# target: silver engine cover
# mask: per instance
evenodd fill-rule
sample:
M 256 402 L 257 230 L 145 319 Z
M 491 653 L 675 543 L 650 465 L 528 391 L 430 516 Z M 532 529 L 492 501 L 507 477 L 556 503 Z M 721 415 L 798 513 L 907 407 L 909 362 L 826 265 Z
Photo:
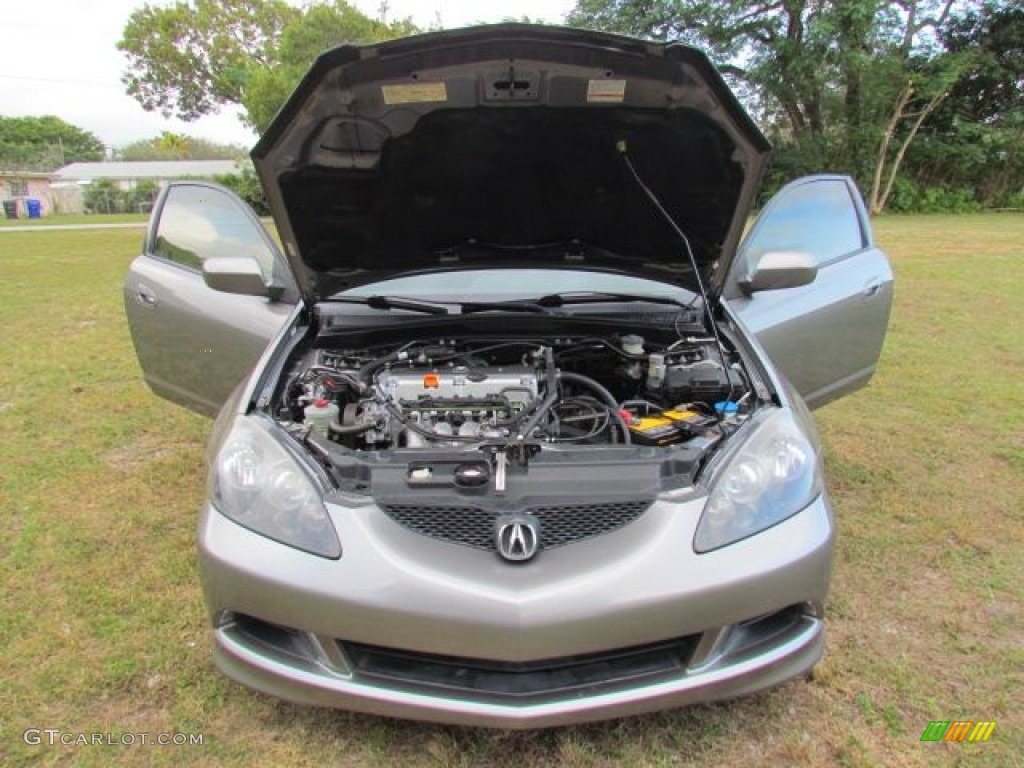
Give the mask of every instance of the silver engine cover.
M 377 383 L 381 390 L 404 411 L 439 410 L 468 411 L 480 416 L 480 410 L 488 410 L 487 403 L 497 404 L 505 399 L 511 409 L 517 411 L 531 404 L 538 397 L 538 378 L 534 369 L 526 366 L 514 366 L 471 368 L 461 366 L 448 369 L 402 371 L 386 370 L 379 375 Z

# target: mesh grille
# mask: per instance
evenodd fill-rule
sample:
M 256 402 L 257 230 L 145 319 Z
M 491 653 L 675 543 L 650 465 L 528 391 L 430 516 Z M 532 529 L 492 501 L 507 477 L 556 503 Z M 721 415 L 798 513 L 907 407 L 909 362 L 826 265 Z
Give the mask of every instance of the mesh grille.
M 549 549 L 608 533 L 624 526 L 638 518 L 651 504 L 650 500 L 566 504 L 529 507 L 514 511 L 535 516 L 541 521 L 541 547 Z M 403 504 L 386 504 L 381 507 L 389 517 L 401 525 L 420 534 L 446 541 L 487 550 L 493 550 L 495 521 L 498 512 L 471 506 L 434 506 Z

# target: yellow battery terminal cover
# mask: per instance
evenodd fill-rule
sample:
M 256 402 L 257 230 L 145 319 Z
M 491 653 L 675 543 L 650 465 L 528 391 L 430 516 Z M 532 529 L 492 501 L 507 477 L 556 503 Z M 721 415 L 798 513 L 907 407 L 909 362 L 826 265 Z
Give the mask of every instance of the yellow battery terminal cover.
M 656 415 L 634 418 L 628 426 L 632 434 L 642 442 L 648 444 L 662 445 L 677 441 L 691 433 L 689 426 L 699 427 L 705 424 L 709 417 L 693 411 L 671 409 Z
M 640 438 L 642 442 L 650 444 L 661 444 L 677 441 L 681 436 L 677 422 L 683 420 L 678 418 L 669 418 L 668 413 L 679 413 L 678 412 L 664 412 L 658 415 L 635 418 L 628 425 L 631 432 L 634 436 Z
M 662 413 L 663 417 L 676 421 L 703 421 L 705 417 L 695 411 L 671 409 Z
M 672 420 L 682 427 L 688 429 L 693 432 L 701 433 L 716 422 L 715 417 L 708 414 L 677 407 L 677 408 L 664 411 L 661 415 Z

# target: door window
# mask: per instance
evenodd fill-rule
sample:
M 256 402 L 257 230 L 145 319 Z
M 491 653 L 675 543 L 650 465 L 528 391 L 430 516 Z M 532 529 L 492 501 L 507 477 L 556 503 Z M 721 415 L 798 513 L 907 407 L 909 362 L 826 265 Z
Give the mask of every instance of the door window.
M 186 184 L 171 187 L 163 204 L 151 250 L 154 255 L 197 270 L 201 269 L 202 262 L 211 257 L 243 257 L 254 258 L 259 262 L 265 278 L 270 279 L 274 270 L 274 253 L 269 245 L 259 224 L 250 213 L 231 197 L 215 187 Z
M 774 251 L 798 251 L 810 254 L 818 266 L 863 249 L 866 245 L 857 210 L 845 180 L 829 178 L 800 183 L 783 190 L 768 206 L 755 226 L 743 248 L 743 252 L 749 273 L 764 253 Z

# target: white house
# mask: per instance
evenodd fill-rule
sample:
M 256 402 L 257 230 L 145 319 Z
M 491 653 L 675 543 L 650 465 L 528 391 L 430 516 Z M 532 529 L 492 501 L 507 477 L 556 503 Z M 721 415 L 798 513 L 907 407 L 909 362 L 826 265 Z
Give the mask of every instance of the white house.
M 77 211 L 81 211 L 82 199 L 81 190 L 95 181 L 106 179 L 113 180 L 121 190 L 132 190 L 141 180 L 153 181 L 161 186 L 171 180 L 185 178 L 208 178 L 219 175 L 240 173 L 242 169 L 249 166 L 247 161 L 237 162 L 233 160 L 183 160 L 179 161 L 136 161 L 76 162 L 59 169 L 52 174 L 53 186 L 63 190 L 77 190 Z M 69 199 L 74 196 L 64 192 Z

